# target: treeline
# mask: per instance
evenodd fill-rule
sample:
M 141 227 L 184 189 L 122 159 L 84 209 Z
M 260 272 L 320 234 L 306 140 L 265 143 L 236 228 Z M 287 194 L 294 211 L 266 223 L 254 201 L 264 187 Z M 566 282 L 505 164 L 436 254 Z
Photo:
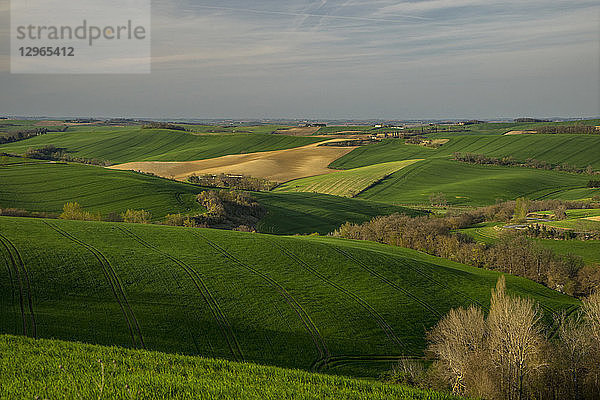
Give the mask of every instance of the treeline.
M 515 160 L 512 156 L 498 157 L 492 157 L 480 154 L 466 153 L 454 153 L 453 160 L 471 164 L 486 165 L 513 166 L 531 168 L 545 170 L 552 170 L 566 172 L 585 174 L 599 174 L 599 171 L 595 171 L 591 165 L 590 165 L 585 168 L 581 168 L 567 163 L 557 164 L 552 164 L 545 161 L 529 158 L 524 162 Z
M 588 188 L 600 188 L 600 180 L 590 180 L 587 185 Z
M 143 125 L 142 124 L 142 129 L 164 129 L 173 130 L 186 131 L 186 128 L 181 126 L 169 123 L 163 122 L 150 122 Z
M 3 144 L 15 142 L 31 138 L 39 135 L 46 134 L 49 130 L 46 128 L 36 128 L 34 129 L 23 130 L 11 133 L 6 133 L 0 136 L 0 144 Z
M 554 317 L 557 330 L 549 330 L 542 323 L 542 314 L 538 305 L 531 300 L 507 295 L 505 279 L 502 275 L 492 293 L 489 311 L 485 313 L 480 307 L 473 306 L 451 310 L 428 334 L 427 354 L 435 360 L 427 370 L 413 362 L 403 362 L 384 377 L 389 381 L 412 384 L 423 387 L 449 390 L 458 395 L 494 400 L 591 400 L 600 398 L 600 293 L 596 293 L 583 300 L 582 309 L 568 318 L 564 313 Z
M 217 175 L 209 174 L 203 175 L 192 175 L 187 178 L 188 182 L 199 185 L 209 187 L 224 188 L 240 190 L 261 191 L 269 191 L 275 188 L 278 184 L 269 180 L 242 175 L 220 174 Z
M 538 134 L 600 134 L 600 130 L 593 126 L 578 124 L 574 125 L 553 125 L 534 127 Z
M 40 148 L 29 148 L 24 155 L 24 157 L 32 159 L 48 160 L 79 163 L 102 166 L 109 166 L 113 164 L 105 160 L 92 159 L 74 156 L 67 153 L 66 149 L 58 148 L 53 145 L 46 145 Z
M 15 208 L 0 208 L 0 216 L 18 217 L 41 218 L 58 218 L 58 215 L 56 214 L 44 212 L 36 212 L 28 211 L 23 209 Z
M 523 205 L 523 202 L 508 202 L 482 208 L 469 212 L 441 217 L 431 216 L 410 217 L 400 214 L 376 217 L 362 224 L 346 223 L 331 234 L 334 236 L 359 240 L 366 240 L 413 249 L 476 267 L 499 271 L 528 278 L 556 290 L 576 296 L 586 296 L 596 287 L 600 286 L 600 268 L 586 266 L 580 257 L 569 255 L 559 255 L 521 236 L 507 236 L 500 239 L 496 244 L 490 245 L 475 242 L 471 237 L 454 231 L 487 221 L 509 221 L 519 214 L 526 214 L 527 210 L 538 211 L 552 209 L 566 203 L 554 200 L 546 200 Z M 570 207 L 576 204 L 567 203 Z M 583 203 L 577 203 L 581 208 Z
M 593 240 L 600 239 L 600 228 L 593 231 L 582 229 L 581 233 L 570 229 L 562 229 L 536 224 L 528 226 L 526 233 L 528 237 L 544 239 L 569 240 Z

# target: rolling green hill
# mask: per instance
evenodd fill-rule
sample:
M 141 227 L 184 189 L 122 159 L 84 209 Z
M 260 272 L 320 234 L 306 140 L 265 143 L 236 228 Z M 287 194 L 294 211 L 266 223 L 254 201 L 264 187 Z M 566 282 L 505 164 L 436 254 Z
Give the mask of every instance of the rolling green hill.
M 120 171 L 71 163 L 58 163 L 3 156 L 0 163 L 0 208 L 21 208 L 30 211 L 60 213 L 65 202 L 76 201 L 87 210 L 105 215 L 111 212 L 121 213 L 129 209 L 144 209 L 150 211 L 155 219 L 161 219 L 168 213 L 198 214 L 205 211 L 195 200 L 195 195 L 205 188 L 127 171 Z M 411 215 L 417 215 L 415 211 L 401 207 L 367 201 L 310 193 L 272 193 L 252 192 L 253 196 L 266 208 L 268 213 L 258 226 L 259 230 L 266 233 L 288 234 L 317 232 L 324 234 L 331 232 L 347 221 L 358 223 L 367 221 L 375 216 L 400 212 Z
M 508 136 L 490 135 L 486 136 L 478 135 L 441 135 L 451 140 L 437 149 L 428 148 L 418 145 L 406 144 L 400 139 L 385 139 L 380 143 L 358 148 L 346 155 L 333 162 L 330 166 L 336 169 L 350 169 L 385 162 L 424 158 L 449 158 L 454 152 L 482 154 L 494 157 L 512 156 L 515 160 L 524 161 L 529 158 L 533 158 L 555 164 L 567 163 L 584 168 L 590 165 L 600 171 L 600 158 L 597 154 L 600 147 L 600 135 L 514 135 Z
M 360 193 L 384 178 L 395 172 L 420 160 L 406 160 L 400 161 L 377 164 L 359 168 L 322 175 L 298 179 L 285 183 L 277 187 L 275 191 L 290 192 L 314 192 L 349 197 L 353 197 Z
M 585 175 L 524 168 L 466 164 L 450 160 L 433 158 L 409 166 L 393 174 L 378 184 L 360 194 L 357 198 L 374 201 L 401 204 L 428 204 L 430 194 L 439 192 L 444 193 L 449 205 L 483 205 L 492 204 L 498 199 L 510 200 L 519 197 L 538 198 L 545 197 L 548 192 L 556 192 L 585 186 L 589 178 Z
M 145 225 L 0 217 L 0 272 L 0 332 L 4 333 L 199 355 L 358 376 L 375 375 L 401 357 L 421 357 L 425 344 L 424 333 L 450 308 L 475 303 L 488 306 L 490 290 L 498 278 L 497 273 L 469 267 L 413 251 L 374 243 L 315 237 L 282 237 L 226 231 Z M 521 278 L 508 277 L 508 289 L 514 293 L 533 297 L 541 302 L 548 321 L 551 312 L 578 307 L 578 301 Z
M 0 165 L 0 207 L 25 209 L 29 211 L 60 213 L 65 203 L 77 200 L 86 210 L 103 214 L 124 212 L 128 209 L 144 209 L 151 212 L 155 219 L 159 219 L 170 213 L 194 214 L 204 212 L 204 208 L 195 201 L 195 195 L 202 190 L 195 186 L 130 172 L 111 170 L 100 167 L 69 163 L 47 162 L 6 157 Z
M 423 212 L 403 207 L 363 200 L 315 193 L 302 193 L 254 192 L 250 194 L 268 209 L 267 215 L 259 222 L 258 231 L 263 233 L 280 234 L 309 234 L 313 233 L 326 234 L 332 232 L 345 222 L 363 223 L 378 215 L 386 215 L 398 213 L 414 216 L 423 214 Z
M 0 334 L 0 398 L 62 398 L 85 399 L 100 398 L 117 399 L 211 399 L 222 398 L 246 400 L 324 399 L 341 400 L 381 399 L 410 400 L 442 400 L 459 399 L 451 395 L 368 381 L 251 364 L 176 355 L 148 351 L 89 345 L 52 340 L 35 340 Z
M 311 137 L 298 137 L 257 133 L 250 133 L 215 135 L 197 135 L 180 131 L 135 128 L 102 129 L 44 134 L 33 138 L 0 146 L 0 152 L 15 154 L 23 154 L 30 148 L 38 148 L 49 144 L 65 149 L 72 155 L 87 158 L 106 160 L 116 164 L 135 161 L 186 161 L 212 158 L 226 155 L 286 149 L 302 146 L 325 140 L 327 138 Z

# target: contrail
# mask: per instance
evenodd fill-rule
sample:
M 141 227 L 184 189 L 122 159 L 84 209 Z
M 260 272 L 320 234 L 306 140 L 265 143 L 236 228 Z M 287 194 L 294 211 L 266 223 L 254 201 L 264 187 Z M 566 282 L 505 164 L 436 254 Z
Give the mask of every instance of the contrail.
M 354 20 L 361 21 L 380 22 L 397 23 L 401 23 L 402 21 L 395 19 L 374 18 L 366 17 L 350 16 L 328 15 L 324 14 L 302 13 L 287 12 L 263 10 L 249 9 L 229 7 L 213 6 L 199 5 L 195 5 L 195 7 L 209 9 L 222 10 L 238 12 L 245 12 L 261 14 L 281 15 L 292 16 L 317 17 L 335 19 Z M 407 15 L 397 15 L 401 18 L 421 20 L 431 20 L 431 18 Z

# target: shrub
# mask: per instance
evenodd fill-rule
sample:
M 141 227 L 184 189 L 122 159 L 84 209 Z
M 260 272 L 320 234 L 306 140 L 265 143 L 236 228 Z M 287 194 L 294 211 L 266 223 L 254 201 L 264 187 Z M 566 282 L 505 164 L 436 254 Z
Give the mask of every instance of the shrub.
M 80 204 L 76 202 L 69 202 L 64 205 L 63 209 L 63 213 L 58 217 L 62 219 L 72 220 L 95 221 L 100 221 L 101 219 L 100 214 L 93 214 L 89 212 L 84 210 Z
M 587 185 L 588 188 L 600 188 L 600 180 L 590 180 Z
M 132 223 L 149 224 L 152 216 L 150 212 L 143 210 L 135 210 L 129 209 L 122 215 L 124 222 Z
M 109 212 L 103 219 L 104 221 L 109 222 L 123 222 L 123 218 L 121 214 L 113 212 Z

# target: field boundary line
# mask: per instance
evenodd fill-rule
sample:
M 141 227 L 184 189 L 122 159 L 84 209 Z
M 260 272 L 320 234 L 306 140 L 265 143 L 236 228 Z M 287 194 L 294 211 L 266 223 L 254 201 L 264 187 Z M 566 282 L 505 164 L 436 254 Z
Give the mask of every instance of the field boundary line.
M 156 246 L 146 241 L 136 234 L 125 228 L 121 227 L 117 227 L 119 230 L 145 247 L 154 251 L 166 257 L 183 269 L 190 278 L 209 308 L 221 330 L 223 335 L 234 358 L 238 360 L 244 360 L 244 356 L 239 343 L 236 337 L 233 329 L 226 316 L 198 272 L 191 266 L 177 258 L 163 251 Z
M 121 284 L 114 270 L 104 255 L 97 249 L 93 246 L 81 240 L 57 226 L 46 221 L 42 221 L 48 226 L 64 237 L 85 248 L 92 253 L 99 263 L 104 273 L 106 279 L 112 290 L 116 300 L 120 307 L 125 317 L 128 327 L 133 346 L 137 348 L 137 343 L 134 332 L 134 328 L 139 337 L 140 345 L 145 349 L 142 333 L 136 318 L 130 306 Z M 123 298 L 119 298 L 119 293 Z
M 356 302 L 369 313 L 377 322 L 377 323 L 390 339 L 395 342 L 398 346 L 406 348 L 403 342 L 398 338 L 393 329 L 381 314 L 371 305 L 365 300 L 353 292 L 335 283 L 326 277 L 321 273 L 287 248 L 275 242 L 271 243 L 278 248 L 291 259 L 327 284 L 348 296 Z
M 275 288 L 301 319 L 307 331 L 312 338 L 315 345 L 321 357 L 330 356 L 329 351 L 321 334 L 309 315 L 298 302 L 282 285 L 268 275 L 261 272 L 240 260 L 223 248 L 203 235 L 193 231 L 194 235 L 204 240 L 208 245 L 222 254 L 237 264 L 265 280 L 274 288 Z

